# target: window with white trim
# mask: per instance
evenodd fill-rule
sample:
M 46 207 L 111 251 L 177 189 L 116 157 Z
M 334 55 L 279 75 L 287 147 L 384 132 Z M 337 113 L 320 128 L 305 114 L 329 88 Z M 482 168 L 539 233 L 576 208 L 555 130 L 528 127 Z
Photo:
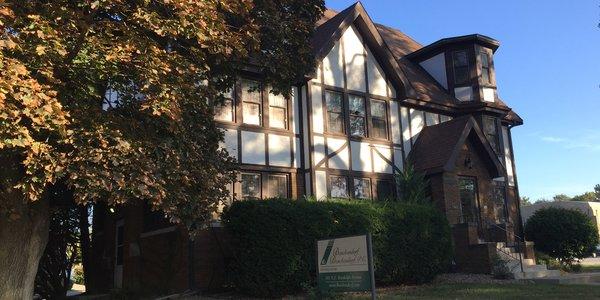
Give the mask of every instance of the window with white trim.
M 258 125 L 262 125 L 262 103 L 261 96 L 260 83 L 256 81 L 246 80 L 241 80 L 241 96 L 243 117 L 242 121 L 246 124 Z
M 285 97 L 281 95 L 272 95 L 272 93 L 269 97 L 269 126 L 273 128 L 277 128 L 286 129 L 287 125 L 288 114 L 287 101 Z

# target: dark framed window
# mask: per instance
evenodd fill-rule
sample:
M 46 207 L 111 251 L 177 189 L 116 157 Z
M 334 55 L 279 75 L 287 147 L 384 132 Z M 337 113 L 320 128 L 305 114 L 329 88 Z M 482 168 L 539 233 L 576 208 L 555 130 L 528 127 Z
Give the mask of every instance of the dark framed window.
M 281 95 L 269 95 L 269 126 L 273 128 L 277 128 L 286 129 L 288 121 L 288 112 L 287 99 Z
M 349 113 L 350 135 L 355 136 L 364 137 L 367 135 L 366 124 L 366 115 L 365 98 L 361 96 L 353 95 L 349 95 L 348 100 L 349 104 L 348 105 Z
M 453 66 L 454 82 L 455 85 L 461 85 L 469 83 L 469 56 L 467 50 L 461 50 L 453 52 L 452 57 Z
M 271 198 L 283 198 L 288 199 L 288 176 L 283 174 L 271 174 L 267 176 L 268 180 L 268 196 Z
M 461 204 L 460 207 L 461 211 L 460 218 L 462 223 L 468 223 L 477 222 L 479 217 L 478 210 L 478 192 L 476 179 L 472 177 L 458 177 L 459 185 L 459 191 Z
M 492 198 L 494 203 L 494 214 L 496 223 L 504 223 L 507 221 L 506 214 L 506 186 L 504 181 L 499 181 L 493 180 Z
M 387 124 L 387 105 L 386 101 L 370 99 L 370 107 L 372 127 L 371 137 L 375 138 L 384 139 L 388 139 Z
M 377 180 L 376 184 L 377 194 L 377 199 L 380 200 L 388 200 L 395 199 L 395 186 L 393 181 L 389 180 Z
M 343 104 L 343 94 L 338 92 L 326 91 L 325 94 L 325 99 L 327 111 L 327 128 L 328 132 L 337 133 L 344 133 L 345 131 L 344 121 Z
M 330 188 L 330 196 L 333 198 L 348 198 L 348 184 L 347 177 L 343 176 L 335 176 L 331 175 L 333 176 L 329 176 Z
M 124 225 L 121 220 L 121 222 L 116 225 L 115 249 L 115 265 L 119 266 L 123 265 L 124 249 Z
M 215 119 L 217 120 L 231 122 L 235 122 L 235 109 L 234 93 L 234 89 L 231 90 L 223 94 L 224 98 L 223 103 L 216 103 L 215 108 Z
M 489 54 L 486 52 L 480 52 L 479 54 L 481 63 L 482 83 L 485 84 L 489 84 L 491 83 L 490 68 Z
M 243 200 L 253 200 L 262 198 L 262 178 L 260 173 L 241 173 L 241 195 Z
M 372 199 L 371 184 L 371 180 L 368 178 L 355 178 L 353 179 L 354 197 L 356 199 Z
M 498 154 L 500 153 L 500 145 L 499 132 L 496 120 L 495 118 L 487 116 L 484 116 L 482 120 L 484 133 L 488 140 L 494 151 Z
M 247 80 L 241 80 L 241 90 L 242 112 L 243 112 L 242 119 L 243 123 L 247 124 L 258 125 L 262 125 L 262 100 L 261 96 L 260 83 L 255 81 Z

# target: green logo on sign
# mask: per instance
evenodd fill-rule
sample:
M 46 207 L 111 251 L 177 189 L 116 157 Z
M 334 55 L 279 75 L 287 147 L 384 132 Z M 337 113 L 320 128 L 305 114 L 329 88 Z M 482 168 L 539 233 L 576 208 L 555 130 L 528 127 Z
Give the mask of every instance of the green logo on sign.
M 333 239 L 331 240 L 329 240 L 326 248 L 322 259 L 321 261 L 321 265 L 326 265 L 327 263 L 332 250 L 333 245 L 335 240 Z

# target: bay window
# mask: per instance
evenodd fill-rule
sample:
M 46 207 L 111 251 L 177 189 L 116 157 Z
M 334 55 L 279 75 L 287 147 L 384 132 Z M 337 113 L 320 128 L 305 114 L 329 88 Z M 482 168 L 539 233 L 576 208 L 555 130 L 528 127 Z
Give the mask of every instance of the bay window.
M 491 84 L 490 75 L 490 69 L 489 56 L 487 52 L 480 52 L 481 69 L 482 77 L 482 83 L 485 84 Z

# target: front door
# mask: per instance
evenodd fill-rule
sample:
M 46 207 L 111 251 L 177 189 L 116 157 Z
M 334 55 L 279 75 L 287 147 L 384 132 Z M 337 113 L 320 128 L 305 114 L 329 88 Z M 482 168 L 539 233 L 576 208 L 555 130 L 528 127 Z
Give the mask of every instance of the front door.
M 124 220 L 120 220 L 116 222 L 115 235 L 115 255 L 114 278 L 114 288 L 122 288 L 123 280 L 123 258 L 124 252 L 123 254 L 124 248 Z
M 481 237 L 481 229 L 479 207 L 478 194 L 477 181 L 475 177 L 459 177 L 459 186 L 460 196 L 461 206 L 460 204 L 461 212 L 461 223 L 472 223 L 477 224 L 478 230 Z

